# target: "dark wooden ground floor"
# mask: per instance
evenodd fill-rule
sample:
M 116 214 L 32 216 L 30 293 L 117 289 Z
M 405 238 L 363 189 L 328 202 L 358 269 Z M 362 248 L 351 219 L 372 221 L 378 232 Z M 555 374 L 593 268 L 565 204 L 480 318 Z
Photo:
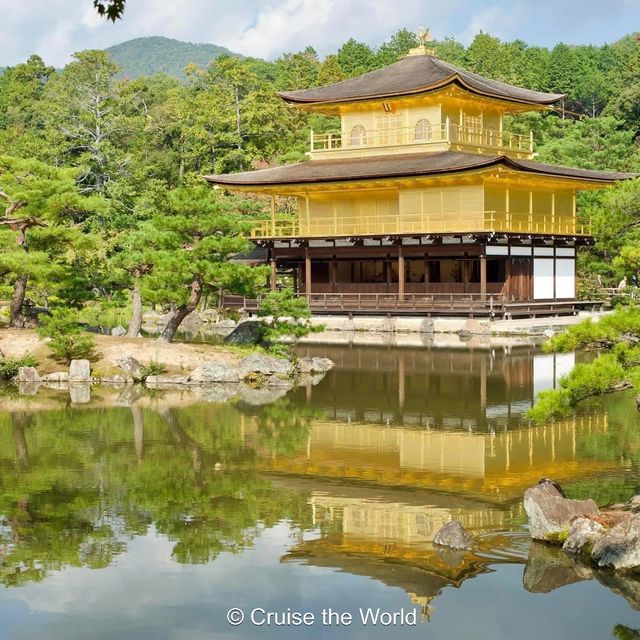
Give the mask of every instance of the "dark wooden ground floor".
M 264 244 L 264 259 L 271 265 L 270 286 L 272 290 L 290 285 L 297 294 L 306 297 L 314 313 L 375 313 L 491 316 L 489 317 L 526 316 L 573 313 L 585 307 L 590 308 L 595 304 L 576 300 L 575 279 L 576 243 L 574 238 L 489 237 L 448 236 L 436 238 L 356 238 L 339 241 L 302 241 L 286 243 L 270 242 Z M 238 305 L 240 300 L 229 298 L 229 304 Z

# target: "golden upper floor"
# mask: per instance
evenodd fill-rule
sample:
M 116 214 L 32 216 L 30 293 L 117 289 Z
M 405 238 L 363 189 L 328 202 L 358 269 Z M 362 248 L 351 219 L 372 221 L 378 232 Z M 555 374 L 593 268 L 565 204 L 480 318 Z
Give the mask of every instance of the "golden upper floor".
M 531 158 L 533 154 L 532 134 L 522 135 L 506 132 L 503 125 L 506 114 L 543 109 L 562 98 L 562 94 L 549 94 L 521 88 L 481 77 L 438 59 L 423 47 L 419 47 L 397 63 L 358 77 L 322 87 L 278 94 L 287 102 L 299 108 L 339 116 L 341 120 L 340 131 L 323 135 L 311 134 L 311 159 L 340 158 L 392 153 L 413 153 L 423 151 L 464 150 L 479 153 L 505 153 L 521 158 Z

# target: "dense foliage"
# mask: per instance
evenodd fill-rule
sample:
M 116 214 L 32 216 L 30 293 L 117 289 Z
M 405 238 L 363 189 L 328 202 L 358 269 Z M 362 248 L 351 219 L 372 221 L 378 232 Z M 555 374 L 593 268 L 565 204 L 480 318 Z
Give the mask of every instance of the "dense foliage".
M 254 219 L 268 216 L 261 198 L 235 198 L 203 186 L 203 174 L 240 171 L 305 160 L 310 128 L 319 133 L 337 130 L 337 120 L 289 108 L 275 94 L 278 90 L 303 88 L 334 82 L 393 63 L 417 43 L 414 34 L 404 29 L 375 49 L 351 39 L 322 60 L 311 47 L 270 62 L 229 56 L 216 57 L 206 66 L 202 57 L 186 67 L 183 80 L 164 73 L 127 79 L 106 51 L 80 51 L 62 71 L 56 71 L 36 55 L 0 75 L 0 193 L 5 211 L 0 220 L 0 300 L 11 300 L 11 322 L 23 324 L 25 305 L 81 309 L 84 318 L 111 317 L 125 311 L 132 319 L 129 335 L 137 335 L 142 307 L 151 305 L 173 314 L 174 324 L 164 335 L 170 340 L 177 321 L 197 305 L 216 305 L 221 291 L 254 294 L 266 283 L 266 273 L 227 261 L 228 255 L 245 249 L 244 234 Z M 603 47 L 558 45 L 551 50 L 506 42 L 480 32 L 468 48 L 450 39 L 433 44 L 440 58 L 489 77 L 540 90 L 568 94 L 556 113 L 514 116 L 508 124 L 514 132 L 533 130 L 540 159 L 569 165 L 614 170 L 640 170 L 640 123 L 635 96 L 640 95 L 640 44 L 630 35 Z M 635 278 L 639 267 L 640 183 L 628 183 L 604 192 L 581 195 L 582 217 L 591 221 L 599 243 L 579 257 L 583 291 Z

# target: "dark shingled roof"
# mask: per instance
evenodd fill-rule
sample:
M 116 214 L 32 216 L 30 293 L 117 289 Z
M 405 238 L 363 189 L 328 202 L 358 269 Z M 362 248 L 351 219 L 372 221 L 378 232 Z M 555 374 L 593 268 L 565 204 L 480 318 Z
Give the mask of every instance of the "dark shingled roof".
M 347 80 L 322 87 L 278 93 L 286 102 L 297 104 L 311 104 L 330 103 L 392 97 L 415 94 L 433 90 L 454 82 L 472 92 L 499 99 L 535 105 L 550 105 L 561 99 L 565 94 L 552 94 L 529 90 L 482 77 L 483 76 L 463 70 L 434 56 L 426 55 L 409 55 L 395 63 L 378 70 Z
M 566 167 L 510 158 L 506 156 L 492 156 L 445 151 L 441 152 L 394 155 L 386 155 L 357 158 L 318 160 L 242 173 L 204 176 L 210 183 L 233 187 L 238 186 L 249 187 L 253 186 L 286 185 L 306 183 L 340 182 L 345 181 L 399 177 L 423 176 L 471 170 L 499 165 L 503 165 L 516 170 L 545 175 L 605 183 L 637 177 L 637 174 L 608 172 Z

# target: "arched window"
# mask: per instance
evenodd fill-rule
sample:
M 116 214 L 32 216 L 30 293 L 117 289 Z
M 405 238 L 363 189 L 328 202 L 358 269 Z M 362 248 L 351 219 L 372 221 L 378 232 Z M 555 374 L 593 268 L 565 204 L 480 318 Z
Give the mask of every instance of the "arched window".
M 430 121 L 424 118 L 417 121 L 415 128 L 415 141 L 432 141 L 432 129 Z
M 350 138 L 350 146 L 361 146 L 367 143 L 366 136 L 366 132 L 365 128 L 361 125 L 357 125 L 352 128 Z

